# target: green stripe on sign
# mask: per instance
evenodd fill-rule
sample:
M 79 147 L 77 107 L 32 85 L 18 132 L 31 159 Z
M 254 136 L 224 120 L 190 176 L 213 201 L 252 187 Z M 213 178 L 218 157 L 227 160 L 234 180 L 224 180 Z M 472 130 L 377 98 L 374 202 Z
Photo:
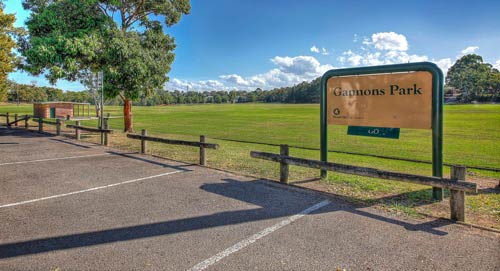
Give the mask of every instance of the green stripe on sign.
M 390 128 L 378 127 L 358 126 L 348 126 L 347 134 L 350 135 L 377 137 L 396 139 L 399 139 L 400 129 L 401 128 Z

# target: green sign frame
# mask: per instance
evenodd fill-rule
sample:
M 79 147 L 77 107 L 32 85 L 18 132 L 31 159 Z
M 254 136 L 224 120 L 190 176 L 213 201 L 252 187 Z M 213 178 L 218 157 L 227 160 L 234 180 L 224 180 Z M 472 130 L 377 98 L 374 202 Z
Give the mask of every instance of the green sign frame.
M 329 78 L 341 76 L 370 75 L 386 73 L 412 72 L 417 71 L 426 71 L 432 73 L 432 167 L 433 176 L 442 178 L 443 172 L 443 86 L 444 76 L 442 71 L 435 63 L 427 62 L 388 65 L 365 67 L 328 70 L 321 78 L 320 105 L 320 161 L 328 162 L 328 142 L 327 101 L 327 82 Z M 433 187 L 433 200 L 443 200 L 443 190 L 440 188 Z M 325 178 L 328 176 L 326 170 L 321 170 L 321 178 Z

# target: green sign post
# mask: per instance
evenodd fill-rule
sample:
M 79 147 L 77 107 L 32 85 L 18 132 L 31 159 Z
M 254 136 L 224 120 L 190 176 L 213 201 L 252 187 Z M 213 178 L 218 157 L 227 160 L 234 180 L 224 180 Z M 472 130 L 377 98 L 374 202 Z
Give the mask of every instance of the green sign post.
M 414 72 L 429 72 L 432 76 L 432 111 L 431 118 L 432 140 L 432 168 L 433 176 L 438 177 L 442 177 L 443 157 L 442 159 L 443 139 L 443 81 L 444 77 L 442 71 L 433 63 L 425 62 L 389 65 L 355 68 L 339 69 L 327 71 L 322 77 L 321 82 L 320 121 L 320 157 L 321 161 L 328 161 L 328 122 L 329 118 L 342 117 L 339 121 L 344 121 L 346 117 L 340 115 L 345 111 L 335 108 L 332 116 L 329 116 L 328 105 L 333 102 L 328 100 L 328 81 L 332 78 L 338 78 L 352 76 L 372 75 L 385 74 L 402 74 Z M 341 91 L 341 88 L 334 88 L 332 100 L 344 96 L 350 96 L 347 98 L 356 98 L 355 95 L 367 95 L 359 98 L 372 99 L 381 99 L 379 97 L 394 95 L 398 95 L 402 96 L 412 94 L 416 95 L 421 93 L 421 89 L 416 84 L 412 87 L 410 86 L 401 91 L 400 86 L 392 85 L 387 89 L 383 90 L 379 88 Z M 433 200 L 443 200 L 443 190 L 440 188 L 433 187 Z M 327 170 L 321 170 L 321 178 L 327 178 Z M 354 128 L 358 133 L 362 133 L 363 129 L 368 133 L 368 129 L 364 128 Z M 387 126 L 396 128 L 399 126 Z

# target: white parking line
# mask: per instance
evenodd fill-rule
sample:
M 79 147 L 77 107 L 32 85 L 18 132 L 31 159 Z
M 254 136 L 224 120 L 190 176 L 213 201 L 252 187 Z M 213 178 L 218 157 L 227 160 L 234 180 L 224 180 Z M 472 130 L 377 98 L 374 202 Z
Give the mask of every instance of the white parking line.
M 152 176 L 145 177 L 137 179 L 107 185 L 103 186 L 96 187 L 83 190 L 76 191 L 68 193 L 55 195 L 46 197 L 29 200 L 13 203 L 2 205 L 0 205 L 0 208 L 3 208 L 17 206 L 36 202 L 51 199 L 63 197 L 93 191 L 112 187 L 142 181 L 146 180 L 160 177 L 174 174 L 179 173 L 184 171 L 172 171 L 174 172 L 169 172 Z
M 246 239 L 239 242 L 225 250 L 188 269 L 190 271 L 200 271 L 205 269 L 226 257 L 246 247 L 269 234 L 283 227 L 288 225 L 297 220 L 312 212 L 321 208 L 329 204 L 331 201 L 325 200 L 306 209 L 295 215 L 291 216 L 284 220 L 272 226 L 267 228 L 252 236 Z
M 93 157 L 97 156 L 110 155 L 110 153 L 102 153 L 100 154 L 94 154 L 77 156 L 65 157 L 55 158 L 51 158 L 35 160 L 22 161 L 14 162 L 0 163 L 0 166 L 8 165 L 21 164 L 32 163 L 50 161 L 63 160 L 68 159 L 72 159 L 88 157 Z

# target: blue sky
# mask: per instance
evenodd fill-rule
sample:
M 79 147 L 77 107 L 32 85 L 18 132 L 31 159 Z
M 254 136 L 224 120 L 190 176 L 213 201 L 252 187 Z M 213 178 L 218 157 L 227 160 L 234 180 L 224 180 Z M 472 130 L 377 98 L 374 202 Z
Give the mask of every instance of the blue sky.
M 321 76 L 327 70 L 337 68 L 423 61 L 436 62 L 445 72 L 462 54 L 477 53 L 486 61 L 500 69 L 500 1 L 495 0 L 487 1 L 344 1 L 255 0 L 192 0 L 192 13 L 182 18 L 179 24 L 164 30 L 176 39 L 176 58 L 169 74 L 170 82 L 166 85 L 167 89 L 212 90 L 231 89 L 252 90 L 258 87 L 265 89 L 283 86 L 289 86 Z M 19 0 L 6 0 L 6 12 L 18 14 L 16 25 L 21 26 L 29 14 L 23 10 Z M 38 85 L 49 85 L 43 77 L 33 77 L 21 72 L 15 72 L 8 77 L 20 83 L 29 83 L 35 79 Z M 57 86 L 66 90 L 80 90 L 84 87 L 76 82 L 59 81 Z

